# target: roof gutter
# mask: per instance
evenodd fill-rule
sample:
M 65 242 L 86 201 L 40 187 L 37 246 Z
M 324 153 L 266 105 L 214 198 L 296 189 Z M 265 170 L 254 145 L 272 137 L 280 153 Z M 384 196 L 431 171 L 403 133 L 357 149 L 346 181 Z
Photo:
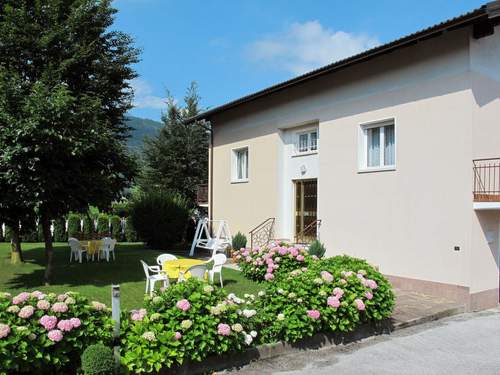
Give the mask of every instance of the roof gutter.
M 396 40 L 345 59 L 341 60 L 305 74 L 275 85 L 204 112 L 185 120 L 185 123 L 189 123 L 203 119 L 209 121 L 211 116 L 249 102 L 254 101 L 260 98 L 316 78 L 348 67 L 394 51 L 437 36 L 444 32 L 459 29 L 481 21 L 486 21 L 490 20 L 490 25 L 494 19 L 496 25 L 500 19 L 500 0 L 496 0 L 468 13 Z

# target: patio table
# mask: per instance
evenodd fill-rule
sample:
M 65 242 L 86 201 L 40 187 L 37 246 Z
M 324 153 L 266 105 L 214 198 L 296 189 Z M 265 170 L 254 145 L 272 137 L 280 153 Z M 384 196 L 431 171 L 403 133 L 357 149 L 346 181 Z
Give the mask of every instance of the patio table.
M 163 262 L 162 267 L 163 272 L 167 274 L 169 278 L 174 279 L 178 279 L 181 272 L 184 272 L 192 266 L 197 265 L 205 264 L 206 262 L 201 260 L 195 259 L 174 259 L 176 260 L 171 260 Z M 184 276 L 186 279 L 192 276 L 188 273 L 184 274 Z
M 80 241 L 81 246 L 86 250 L 88 255 L 91 256 L 99 253 L 99 252 L 102 247 L 103 241 L 101 240 L 89 240 L 87 241 Z

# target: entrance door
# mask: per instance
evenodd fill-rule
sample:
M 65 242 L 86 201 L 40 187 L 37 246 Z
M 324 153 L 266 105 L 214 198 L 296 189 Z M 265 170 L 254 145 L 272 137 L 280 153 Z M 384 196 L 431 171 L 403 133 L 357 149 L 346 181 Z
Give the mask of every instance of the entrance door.
M 299 180 L 295 181 L 295 233 L 296 241 L 307 243 L 316 239 L 316 228 L 314 225 L 309 232 L 307 229 L 308 225 L 309 225 L 317 220 L 317 179 L 312 180 Z

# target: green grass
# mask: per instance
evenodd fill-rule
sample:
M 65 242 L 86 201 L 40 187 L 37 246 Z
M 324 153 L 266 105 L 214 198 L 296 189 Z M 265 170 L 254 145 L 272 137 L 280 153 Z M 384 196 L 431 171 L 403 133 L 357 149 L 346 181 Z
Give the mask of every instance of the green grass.
M 166 251 L 160 251 L 145 249 L 142 243 L 126 244 L 119 244 L 116 249 L 116 260 L 108 263 L 104 261 L 98 262 L 69 263 L 69 247 L 65 244 L 58 243 L 54 245 L 54 270 L 52 286 L 43 286 L 43 279 L 45 259 L 43 244 L 37 243 L 26 243 L 22 245 L 25 263 L 17 265 L 10 265 L 10 245 L 6 243 L 0 243 L 0 291 L 15 293 L 27 290 L 40 290 L 46 293 L 50 292 L 61 293 L 69 290 L 78 292 L 91 299 L 110 304 L 111 284 L 121 284 L 121 307 L 125 309 L 131 309 L 140 307 L 143 301 L 145 285 L 145 275 L 139 260 L 143 260 L 150 265 L 156 264 L 155 260 L 157 256 Z M 246 279 L 240 272 L 230 269 L 224 268 L 223 273 L 224 286 L 227 291 L 240 295 L 247 293 L 255 293 L 263 288 L 260 285 Z

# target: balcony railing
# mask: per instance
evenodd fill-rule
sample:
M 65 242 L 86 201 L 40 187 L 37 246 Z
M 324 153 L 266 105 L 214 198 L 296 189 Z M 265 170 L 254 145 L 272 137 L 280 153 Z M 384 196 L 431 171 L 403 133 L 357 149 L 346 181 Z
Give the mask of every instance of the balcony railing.
M 208 203 L 208 184 L 202 184 L 197 186 L 197 204 L 200 206 L 207 205 Z
M 473 188 L 473 198 L 475 202 L 500 202 L 500 158 L 488 158 L 486 159 L 479 159 L 473 160 L 474 185 Z

